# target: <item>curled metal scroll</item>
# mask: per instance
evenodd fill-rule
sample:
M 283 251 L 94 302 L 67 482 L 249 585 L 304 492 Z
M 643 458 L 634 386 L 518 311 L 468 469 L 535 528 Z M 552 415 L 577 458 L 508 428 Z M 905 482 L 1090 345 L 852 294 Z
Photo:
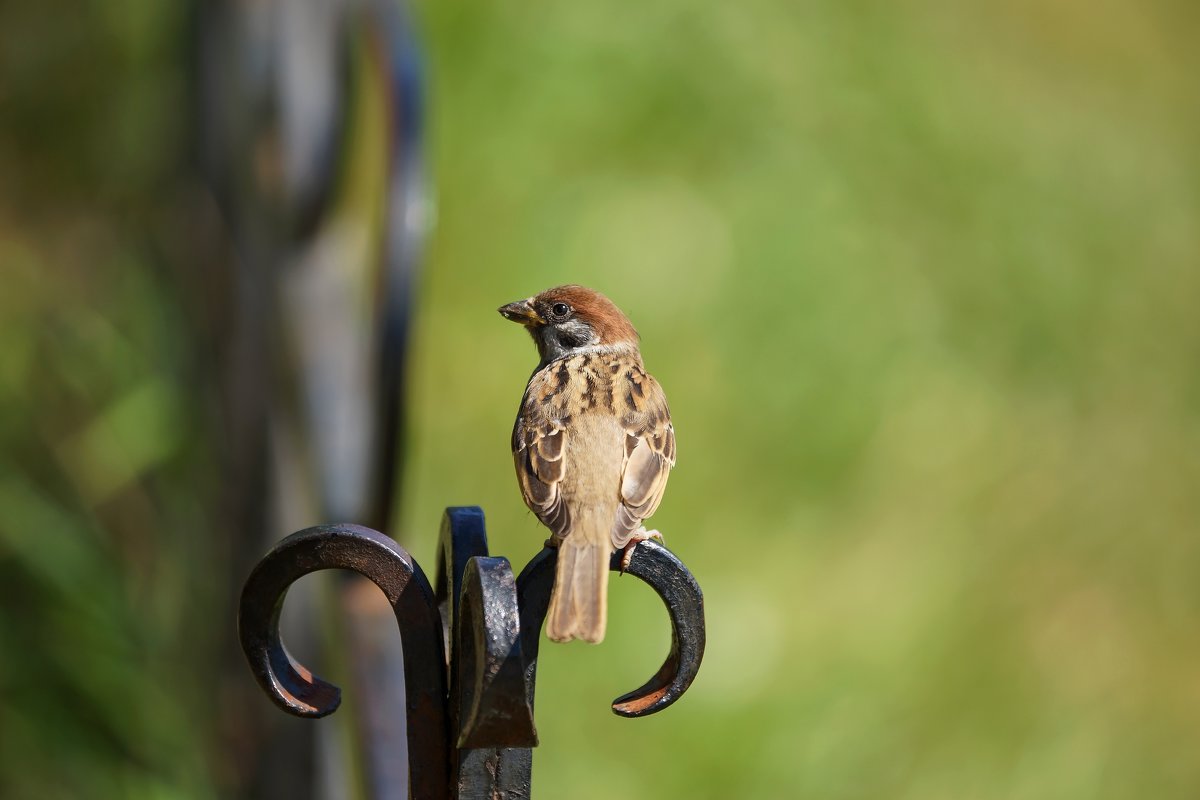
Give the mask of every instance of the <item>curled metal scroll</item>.
M 455 726 L 452 735 L 461 749 L 532 747 L 538 745 L 532 710 L 533 676 L 525 673 L 516 582 L 508 559 L 489 556 L 483 513 L 478 507 L 452 507 L 447 509 L 442 523 L 437 593 L 449 631 L 451 718 Z
M 630 718 L 642 717 L 661 711 L 679 699 L 692 683 L 700 667 L 706 643 L 703 598 L 700 588 L 693 575 L 669 549 L 653 540 L 637 544 L 625 573 L 636 576 L 651 586 L 663 601 L 671 621 L 671 645 L 668 655 L 659 670 L 642 686 L 617 698 L 612 704 L 613 713 Z M 530 561 L 517 579 L 522 631 L 522 641 L 528 672 L 535 671 L 541 626 L 547 610 L 554 577 L 557 549 L 546 547 Z M 610 568 L 620 572 L 622 551 L 613 555 Z
M 458 748 L 533 747 L 538 744 L 531 703 L 532 683 L 524 671 L 525 659 L 522 652 L 515 580 L 510 564 L 506 558 L 475 557 L 468 562 L 463 578 L 461 610 L 457 622 L 457 684 L 460 688 L 458 714 Z
M 693 575 L 671 551 L 659 543 L 647 540 L 637 546 L 625 573 L 637 576 L 654 588 L 666 606 L 672 624 L 671 647 L 663 665 L 643 686 L 616 699 L 612 705 L 614 713 L 626 717 L 641 717 L 661 711 L 675 702 L 691 685 L 699 669 L 706 643 L 703 597 L 699 586 Z M 611 570 L 619 571 L 622 554 L 618 552 L 612 557 Z
M 374 530 L 350 524 L 332 524 L 305 529 L 284 539 L 259 562 L 243 588 L 239 616 L 239 631 L 242 647 L 257 682 L 282 710 L 300 717 L 322 717 L 338 709 L 341 691 L 294 660 L 283 645 L 279 631 L 279 619 L 288 587 L 300 577 L 324 569 L 348 569 L 367 577 L 381 589 L 393 608 L 402 638 L 408 718 L 410 797 L 449 798 L 448 774 L 449 744 L 445 705 L 446 685 L 441 623 L 431 587 L 413 558 L 392 539 Z

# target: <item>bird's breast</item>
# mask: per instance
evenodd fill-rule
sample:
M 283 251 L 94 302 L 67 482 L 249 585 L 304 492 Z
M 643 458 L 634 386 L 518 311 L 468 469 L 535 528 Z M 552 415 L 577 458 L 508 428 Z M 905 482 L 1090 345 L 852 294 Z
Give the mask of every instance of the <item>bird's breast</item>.
M 633 391 L 640 395 L 640 381 L 646 376 L 636 353 L 591 353 L 567 357 L 548 364 L 531 377 L 525 396 L 526 406 L 536 406 L 541 413 L 559 419 L 591 413 L 619 417 L 629 413 L 634 402 Z
M 625 448 L 625 432 L 620 420 L 626 411 L 621 382 L 626 372 L 634 366 L 628 359 L 614 354 L 589 354 L 569 357 L 550 363 L 532 377 L 526 395 L 525 414 L 554 420 L 563 426 L 565 434 L 565 469 L 560 491 L 571 506 L 614 506 L 618 503 Z

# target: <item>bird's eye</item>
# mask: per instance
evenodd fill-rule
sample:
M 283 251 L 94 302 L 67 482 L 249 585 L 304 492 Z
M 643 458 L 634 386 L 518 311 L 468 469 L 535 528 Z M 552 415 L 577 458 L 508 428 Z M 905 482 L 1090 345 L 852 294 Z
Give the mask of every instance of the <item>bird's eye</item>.
M 552 314 L 557 317 L 566 317 L 569 313 L 571 309 L 567 304 L 559 302 L 553 305 L 551 309 Z

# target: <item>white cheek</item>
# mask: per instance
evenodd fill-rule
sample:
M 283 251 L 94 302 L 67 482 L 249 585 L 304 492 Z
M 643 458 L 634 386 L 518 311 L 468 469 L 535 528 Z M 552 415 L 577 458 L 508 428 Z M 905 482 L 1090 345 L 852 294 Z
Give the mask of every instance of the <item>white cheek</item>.
M 564 332 L 568 334 L 572 340 L 581 344 L 575 346 L 586 346 L 598 343 L 599 338 L 589 325 L 582 321 L 577 319 L 566 322 L 561 326 Z

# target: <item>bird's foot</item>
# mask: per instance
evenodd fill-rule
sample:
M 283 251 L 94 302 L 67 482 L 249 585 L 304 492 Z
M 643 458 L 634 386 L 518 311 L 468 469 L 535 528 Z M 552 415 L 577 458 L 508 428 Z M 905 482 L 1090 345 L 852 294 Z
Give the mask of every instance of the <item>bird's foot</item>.
M 665 542 L 663 535 L 657 530 L 653 530 L 647 531 L 642 525 L 638 530 L 634 532 L 623 550 L 620 573 L 623 574 L 627 571 L 633 556 L 634 550 L 639 543 L 650 539 L 657 539 L 660 541 Z

